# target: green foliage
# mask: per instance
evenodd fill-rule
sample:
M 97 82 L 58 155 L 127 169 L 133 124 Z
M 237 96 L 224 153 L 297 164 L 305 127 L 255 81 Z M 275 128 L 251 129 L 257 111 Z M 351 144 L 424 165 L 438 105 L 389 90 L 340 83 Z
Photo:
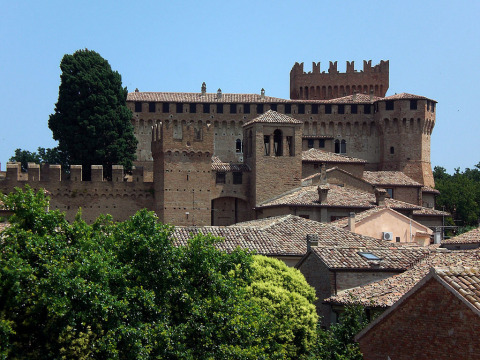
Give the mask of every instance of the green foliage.
M 191 238 L 185 247 L 174 246 L 170 227 L 158 223 L 154 214 L 144 209 L 123 223 L 113 223 L 110 217 L 102 216 L 92 225 L 85 224 L 79 213 L 73 223 L 68 223 L 59 211 L 46 211 L 49 202 L 42 191 L 35 193 L 27 186 L 25 191 L 19 190 L 0 198 L 8 209 L 14 210 L 10 226 L 0 236 L 0 358 L 22 359 L 284 359 L 294 352 L 304 353 L 312 339 L 315 319 L 309 309 L 314 295 L 297 273 L 238 249 L 230 254 L 216 250 L 215 245 L 218 240 L 210 236 L 198 235 Z M 269 299 L 264 301 L 260 295 L 261 283 L 267 288 L 263 291 Z M 269 271 L 255 274 L 263 264 Z M 279 289 L 274 291 L 271 282 L 278 282 Z M 269 300 L 273 309 L 265 308 Z
M 339 323 L 331 326 L 329 330 L 323 330 L 319 326 L 317 342 L 314 349 L 311 353 L 311 359 L 334 360 L 362 360 L 363 356 L 360 351 L 358 344 L 354 339 L 355 335 L 359 333 L 367 324 L 367 322 L 364 310 L 361 306 L 348 306 L 342 314 Z
M 127 89 L 122 87 L 121 76 L 117 71 L 113 71 L 107 61 L 94 51 L 86 50 L 77 50 L 73 55 L 65 55 L 62 60 L 60 66 L 62 72 L 58 101 L 55 107 L 55 113 L 49 116 L 49 127 L 53 133 L 53 138 L 59 142 L 58 148 L 60 152 L 66 155 L 67 164 L 83 164 L 84 179 L 90 179 L 90 165 L 105 165 L 105 173 L 107 177 L 111 177 L 111 164 L 121 164 L 127 169 L 131 168 L 135 155 L 137 141 L 134 136 L 131 121 L 132 114 L 126 105 Z
M 477 226 L 480 215 L 480 164 L 476 164 L 475 169 L 466 168 L 464 172 L 460 172 L 460 169 L 456 169 L 453 175 L 448 174 L 444 168 L 440 167 L 435 167 L 433 172 L 436 185 L 436 189 L 440 191 L 440 195 L 437 198 L 437 208 L 441 209 L 445 208 L 445 210 L 451 213 L 455 224 L 459 226 Z
M 36 152 L 31 152 L 27 150 L 17 149 L 15 150 L 15 154 L 8 160 L 12 162 L 17 162 L 21 163 L 22 171 L 27 171 L 28 163 L 31 162 L 38 164 L 43 163 L 56 164 L 60 164 L 66 166 L 66 161 L 63 155 L 58 148 L 46 148 L 39 147 Z

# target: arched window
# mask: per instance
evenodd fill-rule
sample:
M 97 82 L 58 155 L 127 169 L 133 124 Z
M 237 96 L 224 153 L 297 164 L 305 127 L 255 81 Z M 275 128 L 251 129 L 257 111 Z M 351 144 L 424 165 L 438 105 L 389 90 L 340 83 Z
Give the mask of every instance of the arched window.
M 283 155 L 282 142 L 282 131 L 278 129 L 274 131 L 274 150 L 275 156 L 281 156 Z
M 339 152 L 340 154 L 340 142 L 337 138 L 337 141 L 336 139 L 334 143 L 335 147 L 334 152 L 338 154 Z
M 390 146 L 390 154 L 394 154 L 395 153 L 393 145 L 391 148 Z
M 346 154 L 346 140 L 341 140 L 341 141 L 337 139 L 334 143 L 335 147 L 335 153 L 340 154 Z
M 236 142 L 235 147 L 236 145 L 236 153 L 242 153 L 243 151 L 242 141 L 239 139 L 237 139 Z

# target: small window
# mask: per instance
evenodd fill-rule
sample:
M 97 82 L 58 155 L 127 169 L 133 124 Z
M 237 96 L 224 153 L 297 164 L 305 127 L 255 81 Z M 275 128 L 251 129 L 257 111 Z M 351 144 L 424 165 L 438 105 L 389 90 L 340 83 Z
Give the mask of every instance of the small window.
M 264 135 L 264 154 L 265 156 L 269 156 L 270 154 L 270 136 L 268 135 Z
M 244 104 L 244 114 L 250 114 L 250 104 Z
M 325 104 L 325 114 L 331 114 L 332 112 L 332 108 L 331 104 L 327 104 L 326 106 Z
M 346 154 L 347 150 L 346 152 L 346 140 L 342 140 L 340 144 L 340 153 L 342 154 Z
M 285 114 L 291 114 L 291 104 L 285 104 Z
M 313 104 L 311 107 L 311 113 L 314 114 L 318 114 L 318 104 Z
M 277 111 L 277 104 L 271 104 L 270 107 L 271 110 L 276 111 Z
M 400 242 L 401 240 L 401 238 L 400 237 L 396 237 L 396 242 Z
M 233 184 L 242 184 L 242 172 L 233 172 Z
M 196 103 L 190 103 L 189 106 L 189 112 L 192 113 L 196 113 Z
M 385 189 L 390 197 L 390 198 L 394 199 L 393 198 L 394 193 L 393 188 L 385 188 Z
M 298 114 L 305 114 L 305 104 L 298 104 Z
M 393 100 L 389 100 L 387 101 L 386 102 L 385 109 L 388 110 L 394 110 L 394 102 Z
M 314 146 L 314 140 L 312 139 L 308 139 L 307 146 L 309 148 L 313 148 Z
M 351 113 L 353 114 L 357 114 L 358 110 L 357 104 L 352 104 L 351 107 Z
M 338 154 L 339 152 L 340 154 L 340 142 L 337 138 L 337 140 L 335 140 L 334 145 L 334 152 Z
M 390 146 L 390 154 L 394 154 L 395 153 L 393 145 L 391 148 Z
M 216 175 L 216 184 L 225 184 L 226 174 L 223 172 L 217 172 Z
M 367 104 L 365 105 L 364 106 L 364 114 L 370 114 L 371 112 L 371 105 Z
M 237 104 L 230 104 L 230 113 L 232 114 L 236 114 L 237 112 Z
M 417 110 L 417 100 L 410 100 L 410 110 Z
M 357 253 L 368 260 L 372 260 L 377 261 L 382 260 L 379 257 L 369 252 L 359 252 Z
M 162 112 L 165 113 L 169 113 L 169 104 L 168 102 L 166 103 L 162 103 Z
M 341 104 L 342 105 L 338 105 L 338 114 L 344 114 L 345 112 L 345 105 Z
M 210 113 L 210 104 L 206 103 L 204 103 L 203 106 L 203 113 Z
M 257 104 L 256 111 L 257 109 L 257 114 L 263 114 L 264 110 L 264 108 L 263 104 Z
M 319 148 L 325 148 L 325 139 L 319 139 Z
M 242 153 L 243 149 L 242 142 L 240 139 L 237 139 L 236 142 L 236 153 Z
M 149 112 L 154 113 L 156 111 L 155 102 L 149 102 Z
M 142 103 L 140 102 L 135 102 L 135 112 L 141 112 L 142 110 Z
M 223 112 L 223 104 L 217 104 L 216 109 L 217 107 L 217 113 L 222 114 Z
M 299 216 L 300 218 L 309 219 L 309 215 L 300 214 Z
M 194 136 L 195 140 L 200 141 L 202 140 L 202 128 L 194 128 Z
M 281 130 L 277 129 L 276 129 L 273 136 L 274 154 L 276 156 L 283 156 L 283 135 Z
M 176 113 L 183 113 L 183 103 L 176 103 Z
M 435 104 L 433 101 L 431 104 L 431 112 L 435 112 Z

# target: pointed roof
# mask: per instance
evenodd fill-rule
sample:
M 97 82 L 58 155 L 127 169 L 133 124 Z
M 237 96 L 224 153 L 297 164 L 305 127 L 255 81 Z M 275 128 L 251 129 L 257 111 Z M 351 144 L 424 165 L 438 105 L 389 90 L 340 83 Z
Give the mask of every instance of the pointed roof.
M 270 123 L 291 124 L 303 124 L 303 122 L 293 118 L 284 114 L 282 114 L 272 110 L 268 110 L 268 111 L 252 120 L 244 124 L 243 127 L 247 126 L 254 123 Z

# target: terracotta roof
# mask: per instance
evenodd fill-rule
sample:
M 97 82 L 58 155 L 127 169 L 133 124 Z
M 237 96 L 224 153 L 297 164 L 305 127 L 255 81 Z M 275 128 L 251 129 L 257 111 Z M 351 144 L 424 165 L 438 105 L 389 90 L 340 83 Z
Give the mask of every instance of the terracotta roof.
M 370 95 L 361 93 L 357 93 L 356 96 L 355 100 L 353 100 L 354 95 L 349 95 L 342 97 L 337 98 L 328 100 L 328 102 L 333 103 L 363 103 L 370 104 L 374 102 L 375 101 L 382 100 L 383 98 L 375 96 L 373 96 L 373 101 L 371 98 L 370 100 Z
M 398 94 L 395 94 L 378 100 L 390 100 L 409 99 L 419 99 L 435 101 L 427 98 L 423 96 L 406 93 L 402 93 Z
M 337 163 L 361 163 L 363 164 L 367 162 L 366 160 L 356 158 L 347 156 L 325 151 L 318 149 L 312 148 L 302 152 L 302 161 L 307 162 L 314 162 Z
M 213 171 L 224 172 L 249 172 L 250 170 L 249 166 L 243 163 L 227 163 L 223 162 L 216 156 L 212 156 L 212 169 Z
M 422 216 L 451 216 L 451 214 L 447 212 L 430 208 L 423 207 L 413 211 L 414 216 L 415 215 Z
M 433 188 L 427 186 L 423 186 L 422 188 L 422 192 L 429 193 L 439 194 L 441 193 L 437 190 Z
M 454 237 L 449 239 L 446 239 L 442 240 L 442 244 L 471 244 L 480 243 L 480 228 L 475 228 L 477 229 L 474 229 Z
M 399 186 L 415 186 L 422 187 L 423 185 L 415 181 L 400 171 L 364 171 L 363 176 L 364 179 L 374 185 L 380 185 L 384 186 L 388 185 Z
M 254 123 L 272 123 L 293 124 L 303 124 L 303 122 L 293 118 L 284 114 L 282 114 L 272 110 L 268 110 L 268 111 L 261 115 L 248 122 L 243 125 L 244 127 Z
M 444 249 L 432 250 L 430 254 L 420 261 L 410 269 L 400 274 L 378 281 L 365 285 L 342 291 L 324 301 L 328 303 L 341 305 L 354 304 L 360 304 L 366 307 L 390 307 L 418 283 L 421 279 L 427 275 L 431 267 L 466 266 L 478 266 L 480 259 L 480 253 L 474 250 L 466 251 L 451 251 Z
M 187 103 L 191 102 L 208 103 L 259 103 L 282 102 L 289 102 L 288 100 L 267 96 L 262 99 L 261 95 L 257 94 L 236 94 L 222 93 L 221 99 L 218 99 L 217 93 L 207 93 L 203 96 L 200 92 L 198 93 L 170 92 L 132 92 L 127 94 L 127 101 L 159 102 L 182 102 Z
M 480 269 L 477 267 L 472 267 L 456 266 L 458 267 L 438 268 L 434 268 L 436 275 L 457 292 L 457 293 L 478 310 L 480 310 Z
M 411 267 L 416 262 L 428 255 L 428 250 L 417 247 L 395 246 L 389 247 L 384 244 L 380 247 L 368 247 L 364 248 L 356 247 L 343 248 L 339 247 L 313 247 L 312 252 L 320 258 L 331 269 L 351 269 L 376 270 L 378 269 L 404 271 Z M 369 253 L 379 258 L 381 260 L 369 260 L 359 253 Z
M 376 206 L 372 208 L 355 214 L 355 223 L 357 223 L 369 217 L 374 214 L 378 213 L 386 209 L 386 207 L 384 206 Z M 348 225 L 348 217 L 345 217 L 332 222 L 331 223 L 332 225 L 340 227 L 344 227 Z

